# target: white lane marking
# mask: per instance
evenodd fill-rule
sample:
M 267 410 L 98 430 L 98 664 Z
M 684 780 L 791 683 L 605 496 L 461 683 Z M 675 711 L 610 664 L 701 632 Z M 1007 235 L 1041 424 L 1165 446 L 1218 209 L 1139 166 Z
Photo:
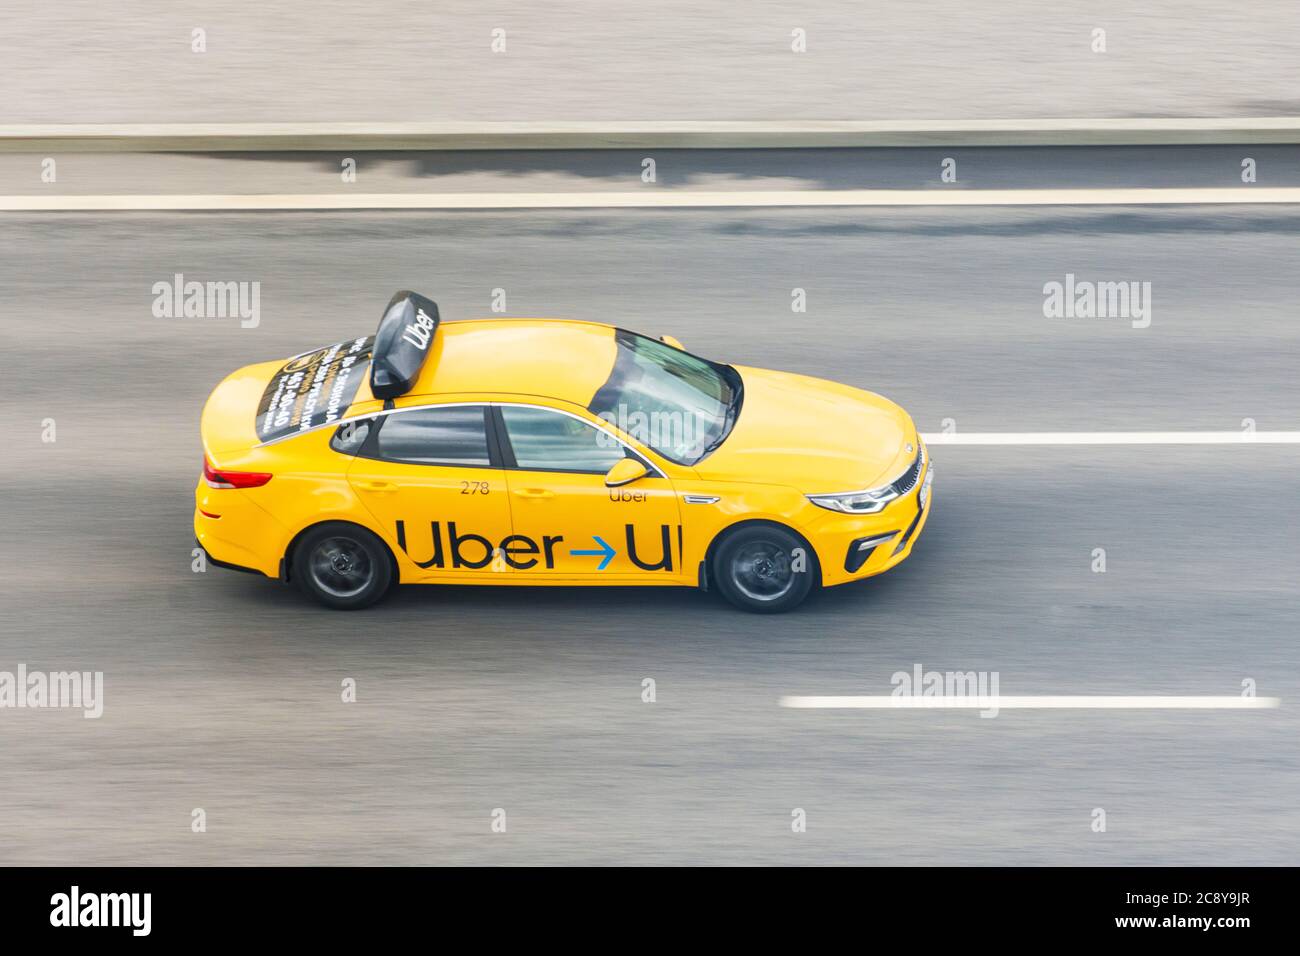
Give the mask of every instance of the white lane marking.
M 1212 696 L 1004 696 L 930 697 L 881 695 L 877 696 L 784 696 L 779 699 L 780 707 L 800 709 L 1119 709 L 1127 710 L 1170 709 L 1222 710 L 1233 709 L 1274 709 L 1280 706 L 1280 699 L 1272 697 Z
M 633 192 L 431 193 L 209 195 L 197 194 L 0 196 L 0 211 L 23 212 L 68 211 L 209 211 L 420 209 L 468 210 L 473 209 L 718 208 L 813 207 L 1120 205 L 1209 204 L 1267 204 L 1300 203 L 1300 187 L 1061 189 L 996 189 L 713 191 L 648 187 Z
M 1300 444 L 1300 431 L 1225 431 L 1221 432 L 1205 431 L 1201 432 L 1063 432 L 923 433 L 922 438 L 928 445 L 1162 445 L 1279 444 Z

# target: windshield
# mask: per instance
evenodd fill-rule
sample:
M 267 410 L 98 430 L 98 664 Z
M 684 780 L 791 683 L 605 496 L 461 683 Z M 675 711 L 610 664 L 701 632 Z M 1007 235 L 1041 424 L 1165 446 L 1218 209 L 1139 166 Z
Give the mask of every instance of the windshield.
M 734 424 L 741 405 L 742 387 L 739 374 L 729 366 L 707 361 L 659 341 L 619 329 L 615 334 L 618 352 L 611 374 L 588 407 L 590 411 L 675 463 L 691 465 L 701 460 L 724 441 Z

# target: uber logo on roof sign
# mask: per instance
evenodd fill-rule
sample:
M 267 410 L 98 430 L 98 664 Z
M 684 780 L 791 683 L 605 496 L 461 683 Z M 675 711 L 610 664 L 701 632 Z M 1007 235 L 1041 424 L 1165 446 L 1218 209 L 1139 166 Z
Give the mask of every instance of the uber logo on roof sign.
M 414 324 L 408 324 L 403 334 L 404 340 L 422 350 L 427 348 L 437 324 L 422 308 L 417 310 Z

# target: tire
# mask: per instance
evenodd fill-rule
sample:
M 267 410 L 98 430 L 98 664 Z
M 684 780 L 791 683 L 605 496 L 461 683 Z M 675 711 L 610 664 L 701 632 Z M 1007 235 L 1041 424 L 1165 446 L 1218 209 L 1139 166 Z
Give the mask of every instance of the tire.
M 371 532 L 359 526 L 343 522 L 330 522 L 314 527 L 304 534 L 295 547 L 293 557 L 293 578 L 303 591 L 327 607 L 342 610 L 356 610 L 372 605 L 387 593 L 393 581 L 393 567 L 391 555 L 381 540 Z
M 793 532 L 777 525 L 762 524 L 744 527 L 730 534 L 717 546 L 710 565 L 711 580 L 724 597 L 737 608 L 756 613 L 781 613 L 795 608 L 806 599 L 819 578 L 815 557 L 807 543 Z M 804 556 L 803 570 L 797 570 L 797 554 L 800 550 Z

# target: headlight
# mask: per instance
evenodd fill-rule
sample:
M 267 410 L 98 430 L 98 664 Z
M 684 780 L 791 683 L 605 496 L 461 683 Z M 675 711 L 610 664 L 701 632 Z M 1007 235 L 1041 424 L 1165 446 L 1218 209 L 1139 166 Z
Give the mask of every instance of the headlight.
M 806 496 L 813 504 L 831 510 L 851 514 L 869 514 L 878 512 L 899 495 L 890 484 L 879 488 L 850 493 Z

